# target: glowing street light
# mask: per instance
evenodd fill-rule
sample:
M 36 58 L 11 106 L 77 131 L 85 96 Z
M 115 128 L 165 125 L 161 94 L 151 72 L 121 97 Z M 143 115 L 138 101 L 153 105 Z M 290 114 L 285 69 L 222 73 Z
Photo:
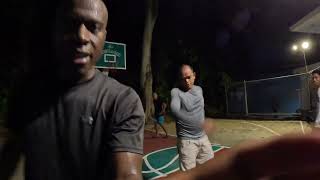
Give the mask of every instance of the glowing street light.
M 300 44 L 300 48 L 299 46 L 295 44 L 292 46 L 292 50 L 295 51 L 301 51 L 303 54 L 303 56 L 305 64 L 306 73 L 308 73 L 307 61 L 305 51 L 311 48 L 309 47 L 311 46 L 309 41 L 304 41 Z
M 301 51 L 303 53 L 303 57 L 305 66 L 305 70 L 307 75 L 308 76 L 308 68 L 306 56 L 306 53 L 305 52 L 310 49 L 310 45 L 311 46 L 309 41 L 301 41 L 303 42 L 299 46 L 295 44 L 292 46 L 292 50 L 296 52 L 297 51 Z M 310 102 L 310 87 L 309 76 L 307 82 L 307 94 L 309 102 Z
M 298 50 L 298 46 L 297 45 L 293 45 L 292 48 L 293 51 L 297 51 Z
M 305 50 L 309 49 L 310 45 L 310 43 L 306 41 L 305 41 L 303 42 L 302 42 L 301 46 L 303 50 Z

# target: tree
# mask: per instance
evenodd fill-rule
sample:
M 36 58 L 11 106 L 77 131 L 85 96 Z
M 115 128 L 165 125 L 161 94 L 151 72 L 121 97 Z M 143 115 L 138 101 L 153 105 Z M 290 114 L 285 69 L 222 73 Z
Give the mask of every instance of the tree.
M 144 32 L 143 38 L 142 61 L 141 68 L 140 83 L 140 87 L 143 93 L 143 102 L 145 109 L 146 122 L 152 118 L 154 106 L 153 105 L 153 100 L 152 95 L 153 91 L 152 86 L 153 81 L 151 61 L 151 52 L 152 40 L 153 30 L 157 19 L 158 13 L 158 0 L 145 0 L 146 6 L 146 14 Z

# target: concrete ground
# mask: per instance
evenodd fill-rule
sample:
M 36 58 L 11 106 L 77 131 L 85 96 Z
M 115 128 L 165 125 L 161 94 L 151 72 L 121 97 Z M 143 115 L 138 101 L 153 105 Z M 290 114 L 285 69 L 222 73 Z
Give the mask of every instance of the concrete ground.
M 283 121 L 270 120 L 266 121 L 258 120 L 243 120 L 221 119 L 217 119 L 207 118 L 207 120 L 213 120 L 215 125 L 215 131 L 209 135 L 210 142 L 232 147 L 237 144 L 247 140 L 258 139 L 262 139 L 274 136 L 278 136 L 289 133 L 299 133 L 303 134 L 311 131 L 311 125 L 303 121 Z M 175 122 L 170 120 L 164 124 L 164 125 L 170 135 L 176 136 Z M 146 129 L 152 130 L 153 126 L 150 122 L 146 125 Z

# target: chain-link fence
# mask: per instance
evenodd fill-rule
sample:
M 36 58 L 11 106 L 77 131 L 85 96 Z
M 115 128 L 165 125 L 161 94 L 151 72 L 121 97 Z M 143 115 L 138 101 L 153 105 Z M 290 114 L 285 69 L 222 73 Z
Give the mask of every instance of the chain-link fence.
M 294 116 L 299 115 L 301 109 L 310 109 L 310 73 L 303 73 L 301 74 L 289 75 L 263 79 L 234 83 L 226 87 L 226 102 L 228 111 L 227 114 L 236 114 L 250 116 L 250 115 L 257 116 Z

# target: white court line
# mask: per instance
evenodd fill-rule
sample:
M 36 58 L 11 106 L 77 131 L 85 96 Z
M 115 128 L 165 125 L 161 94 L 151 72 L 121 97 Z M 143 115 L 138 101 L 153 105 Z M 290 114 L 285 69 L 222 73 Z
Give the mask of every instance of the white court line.
M 278 136 L 282 136 L 280 134 L 267 127 L 257 124 L 248 122 L 241 122 L 241 123 L 253 125 L 264 129 Z
M 178 158 L 180 156 L 176 155 L 173 159 L 172 157 L 172 160 L 166 164 L 159 168 L 155 169 L 155 170 L 159 171 L 164 169 L 171 165 L 171 163 L 172 165 L 174 161 L 175 162 Z M 154 172 L 150 170 L 148 171 L 142 171 L 142 173 L 149 173 Z
M 155 173 L 154 171 L 158 171 L 162 170 L 166 168 L 175 162 L 179 157 L 178 153 L 172 160 L 163 166 L 159 168 L 156 169 L 152 168 L 152 170 L 146 171 L 142 171 L 142 173 L 150 173 L 154 172 Z M 155 153 L 170 149 L 173 149 L 177 147 L 176 146 L 165 148 L 164 148 L 153 152 L 148 154 L 142 158 L 144 159 L 143 160 L 147 161 L 148 163 L 150 162 L 146 159 L 148 159 L 149 155 L 151 155 Z M 231 147 L 224 146 L 217 144 L 210 144 L 213 146 L 220 146 L 219 149 L 214 150 L 213 152 L 215 153 L 221 151 L 221 150 L 226 148 L 230 148 Z M 177 169 L 173 170 L 167 173 L 168 175 L 171 172 L 175 172 L 176 170 Z M 146 164 L 148 166 L 149 170 L 151 168 Z M 151 166 L 150 163 L 149 165 Z
M 143 159 L 147 159 L 148 157 L 149 156 L 155 153 L 160 152 L 166 150 L 175 148 L 177 146 L 173 146 L 171 147 L 165 148 L 154 151 L 144 156 Z
M 171 146 L 173 147 L 169 147 L 157 150 L 150 153 L 144 156 L 143 159 L 147 159 L 148 157 L 149 156 L 155 153 L 170 149 L 176 148 L 176 146 Z M 231 147 L 225 146 L 223 146 L 219 144 L 212 144 L 210 145 L 216 146 L 220 146 L 222 148 L 229 148 Z
M 228 146 L 224 146 L 220 144 L 216 143 L 211 143 L 212 146 L 220 146 L 222 148 L 232 148 Z
M 303 127 L 303 123 L 304 122 L 300 121 L 301 129 L 303 134 L 305 134 L 304 125 Z
M 159 175 L 151 179 L 154 179 L 167 176 L 169 174 L 175 172 L 179 170 L 179 168 L 173 170 L 168 172 L 167 175 L 162 173 L 158 171 L 159 172 L 155 172 L 158 170 L 153 168 L 152 168 L 150 164 L 147 159 L 148 157 L 149 156 L 155 153 L 163 151 L 169 149 L 176 148 L 176 146 L 171 147 L 165 148 L 155 151 L 154 151 L 150 153 L 143 157 L 144 162 L 145 160 L 146 165 L 150 170 L 150 171 L 155 173 Z M 211 144 L 214 145 L 221 146 L 221 148 L 217 150 L 214 151 L 214 153 L 219 151 L 223 149 L 224 148 L 229 148 L 231 147 L 223 146 L 222 146 L 218 144 Z M 166 135 L 173 137 L 177 137 L 176 135 L 170 134 L 169 133 Z M 149 129 L 145 129 L 145 130 L 150 132 L 154 132 L 153 130 Z M 159 134 L 163 134 L 165 133 L 159 132 Z M 149 173 L 149 171 L 147 171 L 145 172 Z M 169 165 L 167 166 L 172 165 L 168 163 Z M 142 172 L 143 174 L 144 172 L 144 171 Z M 178 154 L 177 157 L 178 159 Z M 173 162 L 174 162 L 173 160 L 172 164 Z
M 166 175 L 162 173 L 159 171 L 158 171 L 151 166 L 147 159 L 144 159 L 146 166 L 153 172 L 161 176 L 166 176 Z
M 226 148 L 231 148 L 227 146 L 222 146 L 218 144 L 212 144 L 210 145 L 220 146 L 220 148 L 214 151 L 214 153 L 218 152 L 223 149 Z M 175 172 L 179 170 L 179 168 L 175 168 L 177 169 L 174 169 L 166 173 L 166 175 L 168 175 Z M 166 177 L 162 175 L 158 175 L 158 176 L 152 178 L 149 180 L 153 180 L 161 177 Z
M 164 148 L 150 153 L 143 157 L 143 158 L 146 164 L 146 162 L 148 162 L 147 166 L 150 170 L 150 171 L 155 173 L 159 175 L 155 177 L 150 179 L 151 180 L 156 179 L 161 177 L 165 177 L 169 174 L 179 170 L 179 168 L 177 168 L 164 174 L 160 172 L 162 174 L 160 174 L 154 171 L 160 170 L 161 168 L 161 170 L 167 167 L 172 164 L 177 158 L 178 160 L 178 155 L 175 156 L 169 163 L 165 165 L 166 167 L 162 167 L 158 169 L 150 168 L 151 166 L 148 161 L 147 159 L 148 157 L 149 156 L 155 153 L 170 149 L 176 148 L 176 146 L 171 147 L 165 148 Z M 144 171 L 141 173 L 146 173 L 144 172 L 151 173 L 148 171 Z

